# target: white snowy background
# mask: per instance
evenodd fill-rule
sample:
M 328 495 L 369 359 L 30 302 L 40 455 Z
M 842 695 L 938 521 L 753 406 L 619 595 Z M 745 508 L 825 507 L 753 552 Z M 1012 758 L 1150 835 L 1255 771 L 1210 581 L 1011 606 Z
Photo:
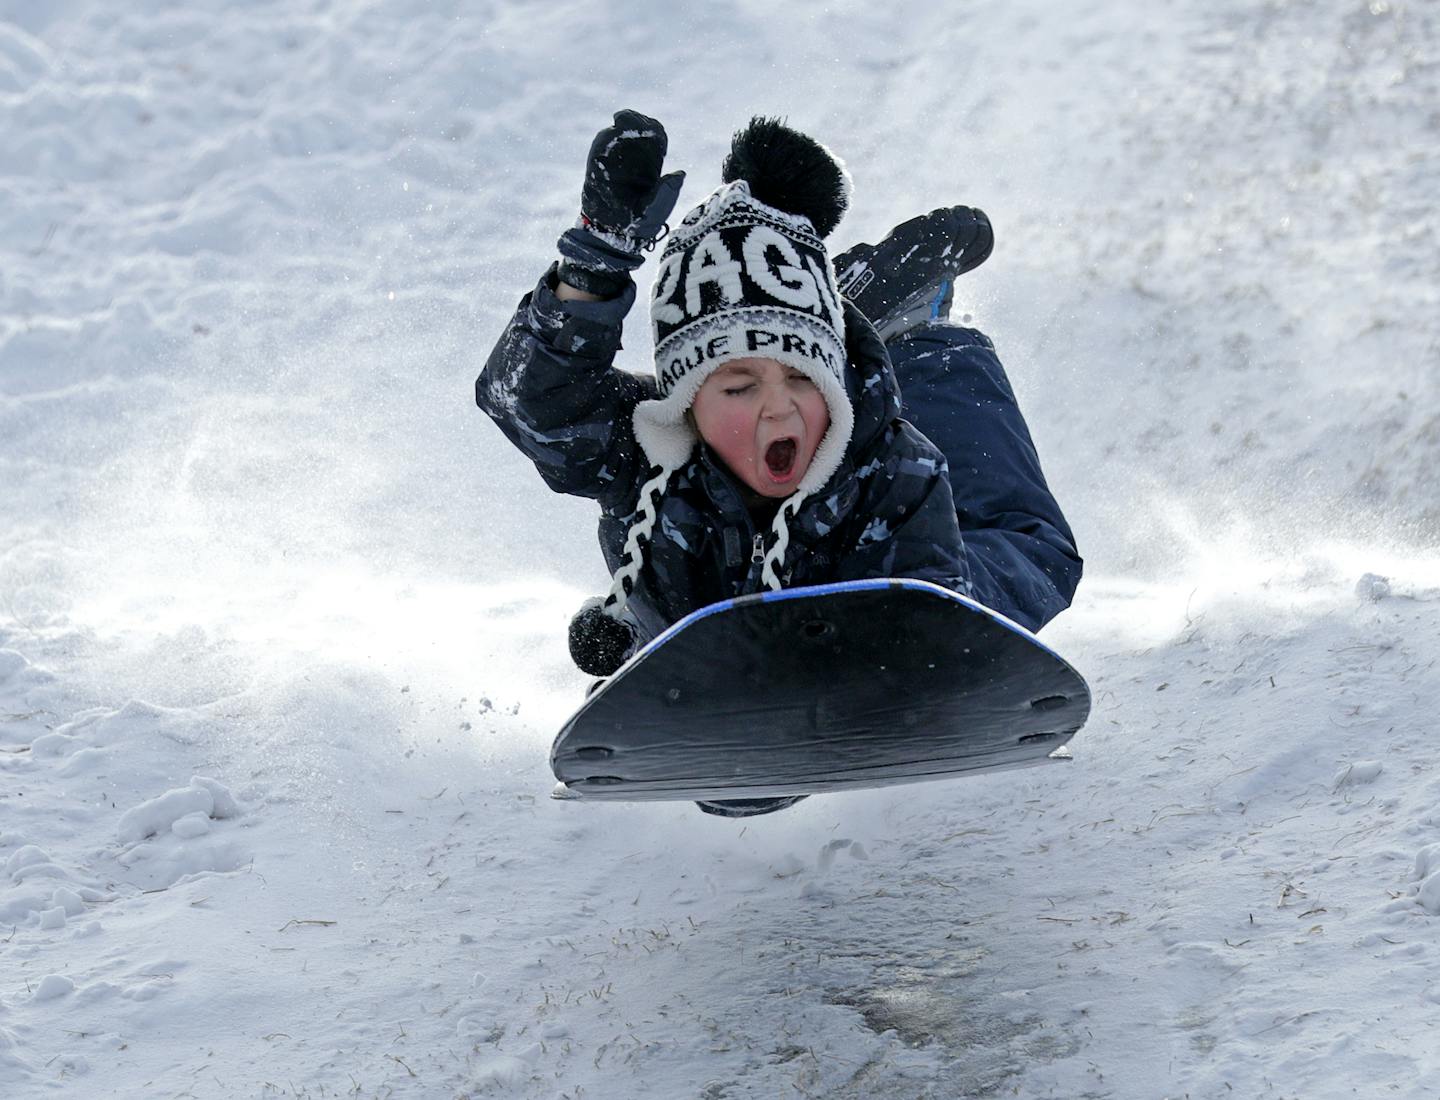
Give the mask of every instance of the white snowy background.
M 793 1097 L 1311 1098 L 1440 1096 L 1440 223 L 1440 8 L 1423 0 L 1192 0 L 1153 4 L 679 3 L 0 0 L 0 1097 Z M 586 685 L 563 651 L 567 616 L 604 582 L 589 503 L 553 497 L 471 402 L 481 359 L 573 217 L 588 139 L 622 105 L 661 117 L 691 205 L 715 184 L 729 132 L 755 112 L 783 114 L 846 156 L 858 187 L 837 248 L 940 204 L 978 204 L 998 227 L 995 257 L 961 284 L 956 309 L 995 337 L 1089 566 L 1076 603 L 1044 635 L 1090 677 L 1098 705 L 1069 766 L 816 799 L 748 824 L 705 818 L 688 805 L 552 803 L 546 749 Z M 637 312 L 622 363 L 643 370 L 650 341 Z

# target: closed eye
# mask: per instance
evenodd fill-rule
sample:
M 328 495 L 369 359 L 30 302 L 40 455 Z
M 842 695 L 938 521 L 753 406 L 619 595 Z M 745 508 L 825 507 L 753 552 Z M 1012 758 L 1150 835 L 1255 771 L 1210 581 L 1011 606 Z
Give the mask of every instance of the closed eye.
M 749 383 L 743 385 L 731 388 L 723 388 L 722 391 L 725 395 L 736 396 L 741 395 L 755 388 L 753 383 Z

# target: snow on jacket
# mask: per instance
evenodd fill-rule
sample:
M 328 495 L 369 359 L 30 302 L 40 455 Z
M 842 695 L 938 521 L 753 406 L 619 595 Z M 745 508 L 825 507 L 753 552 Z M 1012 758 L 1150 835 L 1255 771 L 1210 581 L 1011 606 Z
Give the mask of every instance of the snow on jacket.
M 598 302 L 559 301 L 553 266 L 532 293 L 525 296 L 476 382 L 476 401 L 530 460 L 553 491 L 596 499 L 602 508 L 598 536 L 611 572 L 620 564 L 625 536 L 635 517 L 640 486 L 652 471 L 633 433 L 632 414 L 637 403 L 657 396 L 654 380 L 613 368 L 624 318 L 636 297 L 633 283 L 616 299 Z M 878 577 L 920 578 L 969 594 L 970 576 L 943 453 L 900 416 L 899 388 L 887 353 L 869 322 L 846 301 L 847 364 L 845 378 L 856 422 L 843 461 L 824 487 L 805 500 L 789 521 L 789 544 L 778 572 L 787 587 Z M 690 612 L 716 601 L 762 590 L 760 562 L 773 536 L 750 516 L 739 482 L 703 442 L 668 483 L 637 585 L 628 602 L 644 643 Z

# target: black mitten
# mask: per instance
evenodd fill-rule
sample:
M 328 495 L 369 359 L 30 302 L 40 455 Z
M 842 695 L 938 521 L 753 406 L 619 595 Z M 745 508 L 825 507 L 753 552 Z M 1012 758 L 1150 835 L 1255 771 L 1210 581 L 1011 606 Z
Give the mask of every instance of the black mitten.
M 641 266 L 643 255 L 663 234 L 666 220 L 674 207 L 684 179 L 684 171 L 660 175 L 669 142 L 662 123 L 632 110 L 621 110 L 613 116 L 613 124 L 599 131 L 591 145 L 582 195 L 580 223 L 560 237 L 560 277 L 572 286 L 608 297 L 624 288 L 627 273 Z

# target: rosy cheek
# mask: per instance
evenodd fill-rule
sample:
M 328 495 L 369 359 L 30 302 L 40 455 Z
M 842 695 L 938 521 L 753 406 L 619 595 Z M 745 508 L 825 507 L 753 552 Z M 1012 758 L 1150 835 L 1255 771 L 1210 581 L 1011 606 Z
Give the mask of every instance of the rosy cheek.
M 808 421 L 817 435 L 822 435 L 828 429 L 829 423 L 828 407 L 821 397 L 811 403 L 809 411 Z

